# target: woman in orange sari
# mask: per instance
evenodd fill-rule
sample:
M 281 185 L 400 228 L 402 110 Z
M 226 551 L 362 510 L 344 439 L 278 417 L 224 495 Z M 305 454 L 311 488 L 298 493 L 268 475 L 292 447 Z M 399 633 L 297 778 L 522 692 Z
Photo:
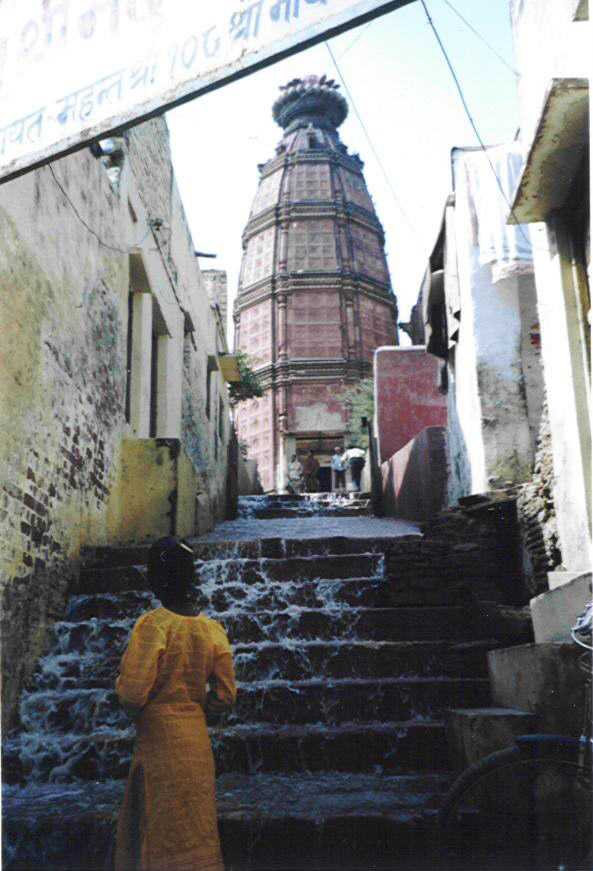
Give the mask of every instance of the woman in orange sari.
M 235 703 L 236 691 L 231 649 L 222 625 L 197 612 L 192 591 L 194 580 L 194 556 L 190 546 L 172 537 L 157 542 L 150 550 L 148 564 L 149 583 L 164 606 L 145 614 L 137 621 L 121 663 L 116 689 L 121 704 L 136 723 L 136 744 L 118 824 L 115 854 L 115 871 L 223 871 L 217 821 L 214 762 L 206 722 L 206 712 L 221 713 Z

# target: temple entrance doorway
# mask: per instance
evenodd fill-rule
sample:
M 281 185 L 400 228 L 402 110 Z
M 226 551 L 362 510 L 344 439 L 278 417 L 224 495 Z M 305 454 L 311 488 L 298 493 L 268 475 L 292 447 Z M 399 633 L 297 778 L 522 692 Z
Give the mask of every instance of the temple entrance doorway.
M 313 432 L 297 436 L 295 440 L 295 448 L 300 460 L 303 464 L 309 451 L 313 451 L 320 467 L 317 474 L 318 482 L 316 489 L 320 492 L 333 492 L 333 479 L 331 467 L 331 458 L 336 445 L 344 447 L 344 433 L 328 433 Z
M 326 467 L 321 467 L 318 472 L 319 486 L 319 492 L 331 492 L 332 488 L 331 471 L 330 467 L 328 466 Z

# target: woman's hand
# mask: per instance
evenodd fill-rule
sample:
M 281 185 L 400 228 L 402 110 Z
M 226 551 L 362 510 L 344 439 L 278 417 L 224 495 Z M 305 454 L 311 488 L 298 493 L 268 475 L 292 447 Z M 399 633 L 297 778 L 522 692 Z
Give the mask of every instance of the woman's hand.
M 218 698 L 218 697 L 214 691 L 210 691 L 207 696 L 204 709 L 208 725 L 213 725 L 217 724 L 221 717 L 231 711 L 232 705 L 225 702 Z
M 128 703 L 121 703 L 122 708 L 126 714 L 131 720 L 135 722 L 139 717 L 142 711 L 142 707 L 135 706 Z

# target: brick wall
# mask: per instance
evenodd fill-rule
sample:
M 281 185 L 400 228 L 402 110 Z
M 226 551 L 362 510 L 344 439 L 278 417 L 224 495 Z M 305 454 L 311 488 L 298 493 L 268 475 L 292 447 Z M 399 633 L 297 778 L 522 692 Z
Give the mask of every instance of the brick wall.
M 530 597 L 523 582 L 520 543 L 515 503 L 510 499 L 476 514 L 470 513 L 461 508 L 445 510 L 423 527 L 423 538 L 394 540 L 386 555 L 386 574 L 396 582 L 404 596 L 412 602 L 415 591 L 433 589 L 437 592 L 457 593 L 464 601 L 491 602 L 513 606 L 524 606 Z M 485 619 L 489 613 L 486 607 L 482 612 Z

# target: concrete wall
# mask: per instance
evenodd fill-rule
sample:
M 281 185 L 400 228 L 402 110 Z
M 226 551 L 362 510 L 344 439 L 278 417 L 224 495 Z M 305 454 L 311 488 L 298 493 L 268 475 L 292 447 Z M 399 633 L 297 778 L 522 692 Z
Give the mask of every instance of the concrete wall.
M 446 425 L 446 398 L 439 389 L 439 376 L 441 365 L 437 359 L 426 353 L 425 347 L 381 347 L 375 351 L 374 362 L 375 406 L 375 424 L 380 463 L 386 461 L 423 430 L 427 427 Z
M 166 125 L 160 119 L 133 129 L 122 143 L 125 156 L 121 175 L 111 173 L 87 149 L 3 186 L 0 210 L 0 326 L 4 358 L 0 376 L 1 439 L 0 448 L 0 527 L 3 543 L 0 568 L 3 612 L 4 723 L 12 719 L 19 690 L 44 647 L 48 627 L 61 614 L 68 591 L 75 587 L 80 548 L 124 539 L 131 493 L 120 486 L 124 439 L 149 439 L 151 425 L 150 376 L 153 347 L 158 348 L 157 398 L 152 407 L 157 438 L 179 439 L 181 449 L 204 484 L 203 519 L 209 526 L 224 509 L 226 446 L 229 430 L 226 389 L 218 372 L 213 372 L 210 420 L 204 412 L 207 356 L 216 354 L 216 334 L 172 171 Z M 128 359 L 128 292 L 133 291 L 131 353 Z M 222 400 L 223 436 L 218 435 L 218 397 Z M 130 408 L 125 414 L 129 362 Z M 180 491 L 177 497 L 185 504 L 193 498 Z M 135 478 L 140 493 L 143 482 L 142 469 Z M 149 474 L 166 476 L 163 465 Z
M 442 427 L 427 427 L 381 466 L 383 503 L 386 514 L 421 521 L 429 520 L 435 517 L 446 504 L 447 484 L 447 462 L 446 429 Z

